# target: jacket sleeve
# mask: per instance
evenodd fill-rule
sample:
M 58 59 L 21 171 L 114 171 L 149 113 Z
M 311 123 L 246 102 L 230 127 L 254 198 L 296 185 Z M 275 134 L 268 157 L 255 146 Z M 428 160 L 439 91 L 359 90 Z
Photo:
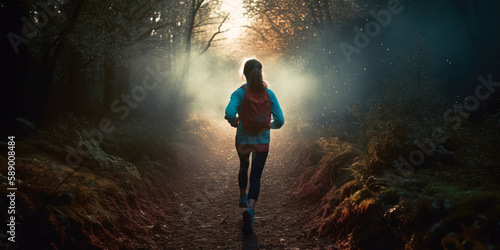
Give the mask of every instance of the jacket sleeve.
M 241 103 L 241 99 L 240 95 L 238 91 L 240 89 L 237 89 L 237 90 L 233 92 L 230 98 L 229 104 L 227 106 L 225 110 L 225 118 L 228 122 L 232 124 L 237 122 L 237 115 L 238 109 Z
M 277 129 L 281 128 L 284 123 L 285 122 L 283 113 L 281 109 L 278 101 L 277 98 L 274 93 L 270 89 L 269 91 L 271 102 L 271 111 L 273 118 L 273 119 L 271 123 L 271 128 L 273 129 Z

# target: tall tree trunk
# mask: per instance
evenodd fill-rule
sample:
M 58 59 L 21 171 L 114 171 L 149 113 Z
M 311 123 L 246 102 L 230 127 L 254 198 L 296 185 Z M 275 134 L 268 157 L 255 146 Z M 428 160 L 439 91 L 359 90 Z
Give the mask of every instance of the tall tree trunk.
M 186 53 L 186 58 L 184 64 L 184 68 L 181 77 L 181 81 L 184 81 L 187 76 L 191 62 L 192 42 L 193 32 L 194 34 L 195 23 L 196 17 L 201 7 L 205 0 L 192 0 L 190 10 L 190 14 L 189 21 L 186 33 L 186 45 L 185 49 Z
M 81 71 L 82 61 L 81 55 L 75 50 L 71 50 L 69 53 L 68 61 L 69 67 L 67 81 L 64 87 L 65 91 L 63 93 L 64 96 L 61 98 L 65 98 L 65 106 L 76 112 L 82 112 L 85 105 L 83 102 L 85 93 L 83 88 L 84 76 Z
M 113 101 L 118 97 L 116 93 L 116 71 L 114 59 L 113 59 L 109 56 L 107 56 L 105 60 L 104 67 L 104 78 L 103 97 L 103 101 L 102 105 L 105 110 L 109 108 Z
M 135 87 L 136 84 L 141 84 L 140 82 L 138 83 L 134 83 L 134 85 L 131 85 L 130 80 L 130 70 L 127 66 L 123 65 L 118 65 L 116 71 L 116 91 L 117 95 L 121 95 L 121 93 L 126 93 L 130 92 L 131 89 Z
M 36 115 L 35 119 L 41 119 L 47 100 L 48 95 L 53 83 L 55 74 L 56 72 L 57 64 L 61 58 L 62 52 L 63 52 L 67 42 L 67 38 L 73 29 L 81 12 L 81 8 L 86 1 L 82 0 L 80 1 L 75 1 L 75 5 L 69 17 L 66 25 L 52 46 L 49 46 L 44 52 L 38 68 L 38 73 L 39 77 L 37 80 L 38 84 L 35 83 L 35 87 L 38 91 L 37 95 L 33 99 L 33 109 Z

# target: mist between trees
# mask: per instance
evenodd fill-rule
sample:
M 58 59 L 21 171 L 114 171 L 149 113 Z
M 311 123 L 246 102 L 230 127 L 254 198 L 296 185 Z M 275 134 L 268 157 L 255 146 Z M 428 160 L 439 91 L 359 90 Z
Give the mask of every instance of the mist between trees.
M 467 8 L 466 3 L 433 2 L 432 7 L 423 2 L 416 3 L 396 0 L 362 1 L 243 1 L 243 13 L 230 13 L 221 9 L 223 1 L 92 1 L 75 0 L 50 2 L 22 1 L 10 8 L 15 10 L 5 17 L 17 24 L 8 28 L 6 40 L 11 48 L 11 64 L 7 65 L 13 106 L 8 114 L 10 126 L 19 130 L 22 124 L 39 121 L 48 126 L 59 121 L 60 114 L 72 114 L 89 118 L 95 129 L 103 119 L 110 119 L 118 125 L 147 123 L 166 130 L 167 140 L 173 139 L 188 117 L 201 115 L 220 120 L 231 93 L 244 82 L 241 65 L 247 58 L 256 57 L 263 61 L 265 78 L 277 95 L 288 121 L 288 128 L 295 134 L 319 133 L 325 129 L 333 129 L 333 135 L 361 144 L 367 134 L 371 133 L 369 121 L 361 119 L 360 113 L 370 113 L 382 102 L 394 103 L 391 108 L 412 106 L 411 100 L 423 96 L 425 91 L 432 91 L 433 100 L 420 108 L 411 120 L 418 120 L 422 112 L 439 114 L 444 107 L 436 104 L 450 102 L 471 90 L 469 84 L 475 76 L 492 72 L 495 65 L 492 55 L 499 52 L 493 41 L 498 41 L 499 34 L 482 32 L 487 27 L 496 28 L 495 17 L 488 12 L 498 7 L 498 3 L 487 1 L 473 8 Z M 473 119 L 495 111 L 497 97 L 491 97 L 470 115 Z M 365 42 L 362 53 L 353 52 L 346 57 L 345 44 L 355 44 L 361 38 Z M 149 71 L 154 72 L 155 88 L 140 88 Z M 404 110 L 385 110 L 393 113 L 378 118 L 378 122 Z M 484 13 L 480 19 L 470 19 L 472 13 Z M 401 89 L 400 96 L 392 95 L 392 88 Z M 369 30 L 378 21 L 383 29 Z M 420 20 L 420 15 L 432 15 L 428 20 Z M 27 40 L 13 40 L 12 33 Z M 442 22 L 439 16 L 448 16 L 447 22 Z
M 5 6 L 13 9 L 4 18 L 15 25 L 6 28 L 11 56 L 6 58 L 12 62 L 7 68 L 16 98 L 17 108 L 10 113 L 9 118 L 21 117 L 34 121 L 39 120 L 44 112 L 57 113 L 68 111 L 96 116 L 106 116 L 113 101 L 132 89 L 140 80 L 146 65 L 156 70 L 165 80 L 137 109 L 131 108 L 132 115 L 168 116 L 171 121 L 182 121 L 193 103 L 200 101 L 205 109 L 209 106 L 211 111 L 220 112 L 222 104 L 228 100 L 213 102 L 208 98 L 227 94 L 241 83 L 237 70 L 242 59 L 256 56 L 262 59 L 268 79 L 279 95 L 284 95 L 285 108 L 303 119 L 326 120 L 357 101 L 363 102 L 371 92 L 381 90 L 380 79 L 389 76 L 412 76 L 412 81 L 419 85 L 426 73 L 442 72 L 433 76 L 450 81 L 472 79 L 483 66 L 491 65 L 490 55 L 497 35 L 479 31 L 495 26 L 491 15 L 484 15 L 478 20 L 469 18 L 472 14 L 495 8 L 496 3 L 488 0 L 474 8 L 467 8 L 467 1 L 448 2 L 444 1 L 433 2 L 433 7 L 426 6 L 426 2 L 392 1 L 381 0 L 373 1 L 309 1 L 303 0 L 281 1 L 243 1 L 244 10 L 242 23 L 229 25 L 239 17 L 221 10 L 222 1 L 193 0 L 189 1 L 81 1 L 25 1 Z M 400 11 L 370 41 L 370 45 L 361 53 L 351 54 L 347 64 L 342 44 L 351 44 L 360 31 L 353 31 L 353 27 L 362 27 L 376 20 L 389 7 Z M 467 91 L 466 82 L 455 84 L 448 97 Z M 449 22 L 440 22 L 439 15 L 422 21 L 417 16 L 438 12 L 443 16 L 448 16 Z M 242 29 L 238 38 L 228 38 L 225 33 L 236 28 Z M 467 65 L 479 65 L 464 71 L 465 63 L 460 58 L 474 60 Z M 453 57 L 455 63 L 452 69 L 444 59 Z M 468 43 L 462 43 L 463 38 L 470 39 Z M 440 53 L 433 53 L 444 46 Z M 464 28 L 454 25 L 463 23 Z

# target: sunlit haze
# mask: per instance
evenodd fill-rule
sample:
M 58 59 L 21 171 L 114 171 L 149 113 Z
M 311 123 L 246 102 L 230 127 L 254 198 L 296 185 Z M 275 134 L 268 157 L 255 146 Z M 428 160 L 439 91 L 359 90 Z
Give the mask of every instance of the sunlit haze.
M 251 20 L 250 20 L 244 16 L 245 10 L 242 0 L 224 0 L 221 6 L 221 10 L 229 14 L 229 16 L 224 26 L 227 30 L 225 33 L 225 37 L 229 42 L 237 38 L 242 34 L 244 30 L 244 26 L 249 24 Z

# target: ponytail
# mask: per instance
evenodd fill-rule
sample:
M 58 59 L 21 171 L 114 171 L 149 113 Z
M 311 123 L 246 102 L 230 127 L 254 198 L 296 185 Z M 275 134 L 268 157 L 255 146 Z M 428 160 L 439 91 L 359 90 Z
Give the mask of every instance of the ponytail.
M 255 59 L 251 59 L 246 62 L 244 68 L 244 74 L 247 80 L 247 82 L 251 91 L 260 92 L 266 90 L 267 86 L 267 84 L 263 79 L 262 69 L 262 65 L 259 61 Z
M 264 83 L 262 73 L 260 69 L 256 68 L 254 68 L 251 72 L 247 80 L 249 87 L 252 91 L 258 92 L 262 91 L 266 89 L 266 87 Z

